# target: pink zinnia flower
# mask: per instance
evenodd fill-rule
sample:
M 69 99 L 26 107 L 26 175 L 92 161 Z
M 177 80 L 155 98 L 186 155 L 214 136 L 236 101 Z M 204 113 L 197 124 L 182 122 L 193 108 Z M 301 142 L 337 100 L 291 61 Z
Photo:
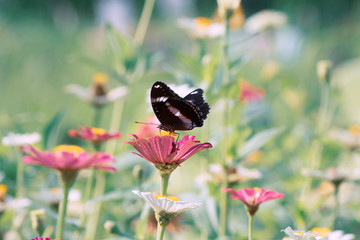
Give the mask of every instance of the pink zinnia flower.
M 231 194 L 233 199 L 238 199 L 242 201 L 245 205 L 250 215 L 254 215 L 256 212 L 260 204 L 266 201 L 273 200 L 271 199 L 283 198 L 285 195 L 281 193 L 275 191 L 271 191 L 266 189 L 254 187 L 255 188 L 247 188 L 236 190 L 229 188 L 222 188 L 222 190 L 227 192 Z
M 249 103 L 256 101 L 259 101 L 263 99 L 265 95 L 265 91 L 263 89 L 254 87 L 250 82 L 244 80 L 240 80 L 239 82 L 240 88 L 240 102 Z
M 109 162 L 113 162 L 114 158 L 108 154 L 103 152 L 91 153 L 86 153 L 85 150 L 80 147 L 73 145 L 61 145 L 54 148 L 54 152 L 43 152 L 39 151 L 30 145 L 25 145 L 22 149 L 22 151 L 31 155 L 32 156 L 24 156 L 23 160 L 25 164 L 41 165 L 50 168 L 56 169 L 62 171 L 75 171 L 86 168 L 101 169 L 115 172 L 117 170 L 115 168 L 106 164 Z
M 140 138 L 145 138 L 155 136 L 159 131 L 158 125 L 161 124 L 155 116 L 150 116 L 152 117 L 148 117 L 144 122 L 145 123 L 140 123 L 140 124 L 137 130 L 137 134 L 136 135 Z
M 165 174 L 170 175 L 173 170 L 179 165 L 187 159 L 192 156 L 196 153 L 206 148 L 210 148 L 213 146 L 209 143 L 200 143 L 194 140 L 195 136 L 186 135 L 182 137 L 181 141 L 175 141 L 174 137 L 166 135 L 162 136 L 156 136 L 145 139 L 140 138 L 136 135 L 132 135 L 134 138 L 130 140 L 127 144 L 131 144 L 139 153 L 133 152 L 141 157 L 154 164 L 155 167 L 159 170 L 161 174 Z
M 35 239 L 28 239 L 31 240 L 52 240 L 51 238 L 47 238 L 35 237 Z M 52 239 L 54 240 L 56 240 L 56 239 Z
M 69 136 L 74 137 L 78 137 L 86 140 L 92 142 L 103 142 L 112 139 L 116 139 L 121 137 L 121 133 L 117 131 L 113 132 L 107 132 L 106 130 L 99 128 L 95 128 L 87 126 L 82 126 L 84 127 L 79 127 L 79 130 L 70 129 L 68 132 Z

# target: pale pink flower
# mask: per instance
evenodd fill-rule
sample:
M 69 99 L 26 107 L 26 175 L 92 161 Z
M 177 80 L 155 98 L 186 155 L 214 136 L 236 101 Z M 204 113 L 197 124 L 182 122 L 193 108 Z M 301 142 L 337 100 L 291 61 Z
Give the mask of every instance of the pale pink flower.
M 117 131 L 111 132 L 109 132 L 101 128 L 95 128 L 87 126 L 81 126 L 83 127 L 79 127 L 79 130 L 70 129 L 68 132 L 69 136 L 74 137 L 78 137 L 86 140 L 92 142 L 103 142 L 112 139 L 116 139 L 121 137 L 121 133 Z
M 279 198 L 283 198 L 285 195 L 281 193 L 275 191 L 271 191 L 266 189 L 254 187 L 255 188 L 247 188 L 236 190 L 229 188 L 222 188 L 222 190 L 227 192 L 230 193 L 233 199 L 239 199 L 245 204 L 250 215 L 254 215 L 257 210 L 259 205 L 264 202 L 270 200 Z
M 36 149 L 30 145 L 26 145 L 22 147 L 22 151 L 32 156 L 24 156 L 23 160 L 25 164 L 41 165 L 50 168 L 56 169 L 62 171 L 75 171 L 86 168 L 101 169 L 115 172 L 117 170 L 115 168 L 106 164 L 114 161 L 114 158 L 108 154 L 103 152 L 91 153 L 86 153 L 85 150 L 80 147 L 73 145 L 61 145 L 54 148 L 54 152 L 42 152 Z

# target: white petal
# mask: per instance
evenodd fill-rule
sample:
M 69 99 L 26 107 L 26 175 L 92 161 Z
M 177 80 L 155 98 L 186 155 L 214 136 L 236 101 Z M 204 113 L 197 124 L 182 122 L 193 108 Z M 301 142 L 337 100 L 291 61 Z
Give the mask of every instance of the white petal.
M 91 101 L 92 96 L 90 91 L 89 90 L 89 89 L 83 87 L 75 84 L 70 84 L 65 87 L 65 91 L 68 93 L 74 94 L 75 95 L 82 100 L 87 101 Z
M 119 88 L 115 88 L 109 91 L 106 96 L 107 100 L 108 101 L 110 102 L 115 101 L 115 100 L 124 96 L 127 94 L 127 88 L 125 87 L 117 87 Z
M 200 203 L 193 203 L 182 201 L 174 201 L 170 199 L 159 197 L 157 200 L 155 197 L 151 192 L 142 192 L 134 190 L 133 193 L 144 199 L 154 210 L 157 213 L 162 211 L 170 213 L 180 213 L 185 211 L 189 209 L 198 208 L 196 207 L 200 207 L 203 205 Z
M 7 136 L 3 137 L 2 142 L 4 146 L 19 146 L 27 144 L 34 144 L 40 141 L 41 140 L 41 136 L 39 133 L 35 132 L 34 133 L 24 134 L 9 133 Z

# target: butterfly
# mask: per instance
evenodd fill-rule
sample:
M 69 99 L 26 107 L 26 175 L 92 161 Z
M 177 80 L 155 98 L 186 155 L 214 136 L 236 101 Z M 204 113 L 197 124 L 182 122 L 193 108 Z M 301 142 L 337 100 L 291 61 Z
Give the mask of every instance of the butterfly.
M 160 123 L 159 128 L 163 130 L 173 132 L 177 130 L 190 130 L 194 128 L 203 126 L 204 120 L 206 119 L 210 109 L 209 104 L 204 101 L 203 90 L 199 88 L 191 92 L 183 98 L 177 94 L 168 86 L 164 82 L 156 81 L 152 87 L 150 96 L 153 110 Z

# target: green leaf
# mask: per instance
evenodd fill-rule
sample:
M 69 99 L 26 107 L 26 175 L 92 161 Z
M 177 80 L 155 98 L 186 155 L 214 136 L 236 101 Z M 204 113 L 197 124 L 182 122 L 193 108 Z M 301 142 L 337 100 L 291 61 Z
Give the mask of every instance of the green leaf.
M 174 51 L 174 53 L 182 65 L 183 64 L 186 68 L 186 72 L 190 74 L 194 77 L 200 79 L 201 79 L 202 73 L 202 67 L 201 62 L 200 62 L 196 59 L 190 56 L 180 52 L 176 51 Z
M 138 223 L 137 221 L 135 236 L 138 239 L 145 239 L 147 230 L 147 225 L 150 213 L 150 207 L 148 204 L 144 204 L 144 206 L 141 212 L 141 213 Z
M 58 136 L 60 125 L 61 120 L 62 120 L 66 113 L 66 110 L 62 109 L 56 113 L 49 123 L 47 123 L 43 131 L 44 143 L 44 149 L 46 149 L 54 147 L 57 145 Z
M 268 129 L 258 133 L 253 136 L 244 143 L 243 147 L 239 149 L 238 154 L 239 158 L 243 158 L 247 156 L 254 151 L 257 150 L 267 143 L 271 138 L 280 133 L 283 129 L 284 128 L 271 128 L 273 129 Z

